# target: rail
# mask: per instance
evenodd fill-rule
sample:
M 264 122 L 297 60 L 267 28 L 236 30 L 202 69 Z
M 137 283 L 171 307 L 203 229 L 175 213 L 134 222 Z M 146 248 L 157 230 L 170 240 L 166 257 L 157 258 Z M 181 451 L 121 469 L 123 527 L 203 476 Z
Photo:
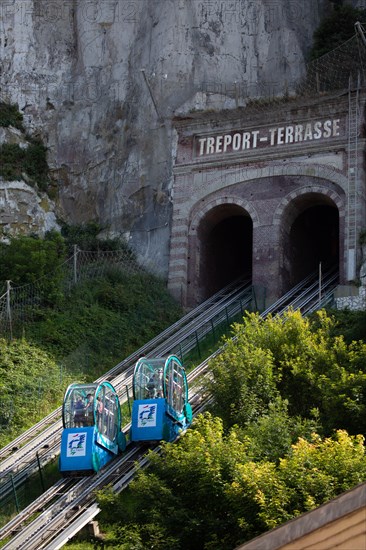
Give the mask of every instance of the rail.
M 97 380 L 110 380 L 118 393 L 121 404 L 127 401 L 131 391 L 133 370 L 136 360 L 143 355 L 148 354 L 156 356 L 174 353 L 181 356 L 183 362 L 186 355 L 206 337 L 210 330 L 214 330 L 225 320 L 229 323 L 239 313 L 243 313 L 243 308 L 250 306 L 252 298 L 252 288 L 249 280 L 238 280 L 223 289 L 186 316 L 145 345 L 108 372 L 104 377 Z M 3 449 L 3 459 L 0 463 L 0 506 L 4 507 L 7 503 L 7 497 L 31 475 L 39 469 L 39 460 L 44 464 L 58 454 L 62 430 L 61 411 L 61 406 L 44 420 L 45 429 L 41 431 L 42 423 L 38 424 L 36 428 L 29 431 Z M 154 348 L 155 343 L 161 344 Z
M 135 460 L 137 460 L 138 468 L 147 466 L 147 459 L 145 455 L 146 449 L 140 446 L 128 446 L 128 452 L 123 456 L 118 458 L 103 472 L 75 483 L 72 487 L 64 486 L 62 495 L 57 501 L 53 502 L 55 490 L 61 492 L 61 486 L 53 487 L 25 510 L 0 530 L 0 541 L 9 535 L 13 537 L 3 548 L 8 550 L 17 548 L 38 549 L 45 548 L 55 550 L 62 546 L 100 512 L 92 492 L 110 482 L 116 492 L 123 490 L 133 478 L 136 472 Z M 290 308 L 298 308 L 305 314 L 323 306 L 323 300 L 328 300 L 337 283 L 337 273 L 330 271 L 324 275 L 322 286 L 322 299 L 320 299 L 317 283 L 314 276 L 310 276 L 284 297 L 261 314 L 263 318 L 271 313 L 281 315 Z M 217 349 L 211 356 L 206 359 L 188 375 L 190 390 L 190 399 L 194 405 L 194 414 L 205 409 L 211 397 L 201 395 L 200 387 L 193 384 L 204 375 L 208 375 L 210 361 L 223 351 L 223 347 Z M 41 510 L 47 505 L 47 509 L 26 527 L 21 527 L 37 510 Z M 203 314 L 202 324 L 210 322 Z M 193 329 L 187 328 L 187 334 Z M 223 315 L 216 312 L 221 319 Z M 162 345 L 162 352 L 166 348 Z M 128 381 L 125 376 L 124 382 Z M 210 310 L 208 317 L 212 314 Z

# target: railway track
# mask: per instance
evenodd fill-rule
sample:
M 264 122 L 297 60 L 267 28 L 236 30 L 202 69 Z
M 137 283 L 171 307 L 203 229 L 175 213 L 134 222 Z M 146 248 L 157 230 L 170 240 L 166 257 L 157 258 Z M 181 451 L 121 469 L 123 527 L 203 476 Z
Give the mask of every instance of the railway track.
M 108 380 L 113 384 L 122 404 L 128 400 L 128 395 L 132 395 L 131 389 L 133 372 L 136 361 L 143 355 L 162 356 L 173 353 L 181 356 L 186 354 L 216 326 L 228 319 L 232 319 L 239 313 L 244 313 L 244 308 L 249 307 L 252 297 L 252 288 L 249 280 L 241 280 L 226 287 L 156 337 L 113 368 L 96 381 Z M 62 408 L 60 407 L 42 421 L 5 447 L 0 452 L 0 508 L 9 495 L 31 475 L 39 469 L 40 463 L 44 465 L 58 454 L 62 428 Z
M 145 445 L 131 443 L 124 454 L 116 458 L 104 469 L 92 476 L 80 478 L 66 478 L 59 481 L 0 530 L 0 541 L 12 537 L 2 548 L 6 550 L 24 549 L 31 550 L 47 548 L 60 548 L 85 525 L 91 521 L 100 511 L 96 502 L 95 492 L 110 483 L 114 492 L 120 492 L 130 483 L 138 470 L 148 465 L 147 449 Z M 192 404 L 194 416 L 202 411 L 207 405 L 209 398 L 202 399 L 200 388 L 193 384 L 208 370 L 208 358 L 188 375 L 188 380 L 193 389 L 190 390 L 189 400 Z M 157 445 L 152 450 L 157 453 L 161 448 Z M 34 520 L 30 520 L 35 514 L 39 514 Z M 128 431 L 129 425 L 123 430 Z
M 24 548 L 53 549 L 60 548 L 99 513 L 99 509 L 93 496 L 94 492 L 109 482 L 116 492 L 123 490 L 133 478 L 136 472 L 136 461 L 141 468 L 146 466 L 145 452 L 141 446 L 129 446 L 127 454 L 114 460 L 110 467 L 90 478 L 84 478 L 73 485 L 62 485 L 73 482 L 63 480 L 54 486 L 20 514 L 0 530 L 0 541 L 11 535 L 11 540 L 2 548 L 7 549 Z M 330 271 L 324 275 L 322 286 L 322 298 L 320 297 L 319 286 L 315 276 L 309 277 L 265 311 L 262 315 L 277 314 L 281 315 L 289 308 L 300 309 L 304 315 L 324 305 L 337 285 L 337 274 Z M 204 361 L 188 375 L 188 380 L 195 414 L 207 406 L 207 397 L 202 401 L 200 390 L 195 384 L 208 370 L 209 361 L 223 351 L 220 347 L 215 353 Z M 132 382 L 132 371 L 127 359 L 123 362 L 127 368 L 120 374 L 114 368 L 112 382 L 118 390 Z M 188 337 L 191 332 L 199 329 L 210 321 L 211 310 L 208 306 L 196 326 L 194 320 L 185 327 L 177 328 L 177 334 L 181 331 Z M 157 348 L 162 355 L 172 352 L 173 341 L 169 336 Z M 34 521 L 26 527 L 22 527 L 36 511 L 46 508 Z M 223 310 L 215 312 L 220 318 L 232 297 L 222 300 Z M 238 312 L 242 306 L 243 297 L 239 299 L 240 304 Z M 56 502 L 52 502 L 57 494 Z

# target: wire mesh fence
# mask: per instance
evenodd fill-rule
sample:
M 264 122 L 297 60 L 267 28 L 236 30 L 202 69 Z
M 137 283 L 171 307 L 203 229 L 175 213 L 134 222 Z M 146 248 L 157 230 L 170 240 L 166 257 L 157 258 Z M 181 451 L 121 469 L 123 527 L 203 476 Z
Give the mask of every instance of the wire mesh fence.
M 267 80 L 263 79 L 253 84 L 239 78 L 234 83 L 228 84 L 215 78 L 203 83 L 203 92 L 225 96 L 235 99 L 238 107 L 245 107 L 246 111 L 259 112 L 263 110 L 273 109 L 277 104 L 280 108 L 283 103 L 291 99 L 306 97 L 314 97 L 343 90 L 347 91 L 354 88 L 364 86 L 366 81 L 366 34 L 362 25 L 358 24 L 358 31 L 348 40 L 329 52 L 316 59 L 310 61 L 305 65 L 302 77 L 294 79 L 290 76 L 279 79 Z
M 128 275 L 146 272 L 145 268 L 138 264 L 130 250 L 104 251 L 84 251 L 74 246 L 74 253 L 52 273 L 39 279 L 33 283 L 15 287 L 9 279 L 0 289 L 0 337 L 11 339 L 22 334 L 22 328 L 25 324 L 35 320 L 39 309 L 46 304 L 51 305 L 60 296 L 68 295 L 75 286 L 87 280 L 103 277 L 112 270 Z

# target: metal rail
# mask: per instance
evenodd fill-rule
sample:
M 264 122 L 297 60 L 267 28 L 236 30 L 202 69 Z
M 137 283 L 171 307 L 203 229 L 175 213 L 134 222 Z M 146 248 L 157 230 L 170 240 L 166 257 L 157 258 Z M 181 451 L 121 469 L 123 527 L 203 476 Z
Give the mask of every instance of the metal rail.
M 164 355 L 171 353 L 186 354 L 197 345 L 197 341 L 202 340 L 214 326 L 218 326 L 225 318 L 231 318 L 238 313 L 243 311 L 243 307 L 249 307 L 252 297 L 252 288 L 249 281 L 240 280 L 231 284 L 184 317 L 179 324 L 178 322 L 158 336 L 116 366 L 98 381 L 109 378 L 118 393 L 121 404 L 128 400 L 128 388 L 131 394 L 132 376 L 135 363 L 141 355 L 150 354 L 155 356 Z M 38 424 L 36 429 L 28 431 L 24 436 L 26 442 L 29 438 L 29 434 L 37 433 L 29 442 L 19 448 L 15 445 L 20 445 L 22 438 L 18 438 L 15 442 L 7 446 L 7 451 L 0 465 L 0 485 L 2 502 L 13 490 L 13 485 L 17 486 L 38 469 L 38 462 L 41 458 L 43 463 L 59 452 L 62 425 L 61 416 L 61 407 L 45 419 L 46 429 L 40 432 L 42 422 Z M 153 349 L 153 345 L 162 340 L 164 342 Z M 12 454 L 8 454 L 8 450 L 13 450 Z M 53 417 L 54 421 L 50 423 Z
M 237 292 L 239 288 L 246 288 L 250 282 L 248 278 L 244 279 L 238 279 L 225 287 L 185 315 L 158 335 L 110 370 L 102 377 L 95 381 L 98 382 L 117 375 L 122 370 L 125 365 L 138 360 L 142 356 L 150 352 L 159 344 L 166 341 L 166 339 L 216 304 L 222 303 L 231 296 Z M 9 455 L 16 452 L 30 440 L 32 439 L 49 425 L 53 425 L 55 421 L 61 417 L 62 410 L 60 406 L 39 422 L 4 447 L 0 449 L 0 473 L 4 470 L 3 461 Z
M 21 529 L 4 548 L 8 550 L 18 548 L 55 550 L 62 546 L 99 513 L 99 509 L 93 496 L 95 490 L 102 487 L 108 483 L 112 483 L 113 489 L 117 492 L 123 490 L 133 478 L 136 472 L 135 459 L 139 465 L 138 468 L 147 466 L 147 459 L 142 449 L 129 446 L 128 453 L 112 461 L 111 466 L 91 478 L 85 478 L 78 482 L 71 488 L 65 488 L 66 494 L 61 496 L 56 503 L 52 504 L 24 529 L 20 527 L 36 510 L 44 507 L 47 501 L 52 501 L 53 493 L 61 488 L 51 488 L 49 495 L 45 493 L 39 500 L 28 507 L 29 511 L 24 510 L 21 515 L 13 520 L 0 531 L 0 540 Z M 280 300 L 276 306 L 271 306 L 270 313 L 281 315 L 290 308 L 299 309 L 305 314 L 322 306 L 315 278 L 308 277 L 304 286 L 298 285 L 285 300 Z M 207 406 L 209 396 L 202 396 L 199 386 L 195 389 L 195 382 L 209 372 L 209 364 L 212 359 L 221 353 L 226 346 L 217 350 L 188 375 L 190 390 L 190 398 L 194 403 L 194 410 L 196 414 Z M 322 291 L 323 299 L 328 299 L 337 282 L 337 273 L 328 272 L 324 275 Z M 267 309 L 262 315 L 263 319 L 269 314 Z M 137 452 L 141 454 L 128 454 Z
M 61 480 L 29 506 L 20 514 L 0 530 L 0 540 L 12 536 L 11 540 L 3 546 L 4 550 L 26 549 L 29 550 L 47 548 L 59 548 L 63 545 L 86 524 L 92 520 L 99 511 L 94 493 L 108 484 L 112 485 L 114 491 L 119 492 L 125 488 L 132 480 L 139 469 L 146 467 L 149 463 L 146 446 L 142 444 L 131 443 L 124 455 L 116 458 L 104 469 L 92 476 L 76 480 Z M 194 416 L 202 411 L 209 399 L 202 401 L 200 392 L 191 389 L 189 399 L 193 406 Z M 188 375 L 188 382 L 191 384 L 207 370 L 208 362 L 207 360 Z M 38 511 L 42 511 L 34 520 L 23 526 Z M 159 452 L 160 446 L 156 445 L 154 451 Z M 54 502 L 54 496 L 59 494 L 58 498 Z

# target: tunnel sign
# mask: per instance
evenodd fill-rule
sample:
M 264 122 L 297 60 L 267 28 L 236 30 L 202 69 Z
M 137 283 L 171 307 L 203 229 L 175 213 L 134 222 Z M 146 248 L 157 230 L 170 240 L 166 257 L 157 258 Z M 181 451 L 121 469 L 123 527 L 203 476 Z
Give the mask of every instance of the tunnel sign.
M 213 155 L 252 150 L 260 148 L 293 144 L 334 138 L 340 136 L 340 118 L 320 120 L 307 122 L 256 129 L 241 130 L 237 130 L 212 136 L 195 136 L 194 141 L 194 146 L 196 157 L 205 157 Z

